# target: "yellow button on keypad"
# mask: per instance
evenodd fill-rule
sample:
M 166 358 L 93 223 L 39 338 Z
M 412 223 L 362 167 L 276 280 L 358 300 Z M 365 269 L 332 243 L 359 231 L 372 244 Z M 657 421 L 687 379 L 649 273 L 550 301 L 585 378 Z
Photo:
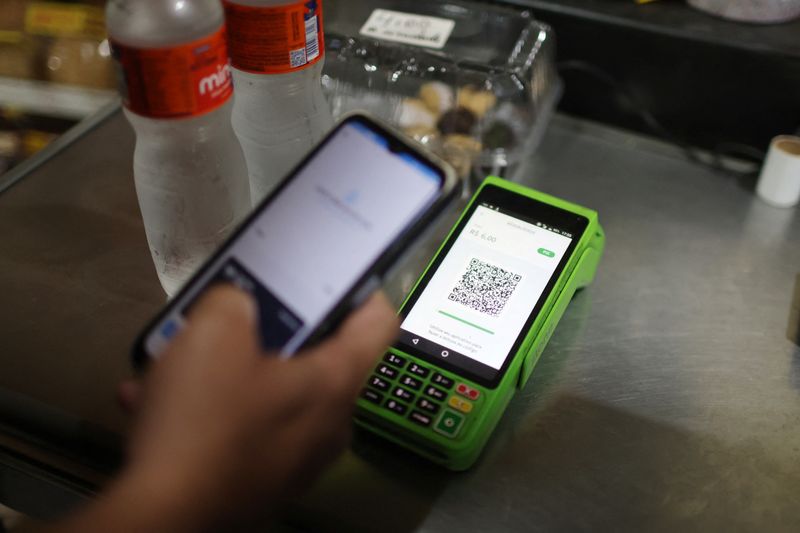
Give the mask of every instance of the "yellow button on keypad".
M 449 406 L 462 412 L 466 414 L 472 411 L 473 404 L 467 401 L 456 396 L 451 396 L 448 401 Z

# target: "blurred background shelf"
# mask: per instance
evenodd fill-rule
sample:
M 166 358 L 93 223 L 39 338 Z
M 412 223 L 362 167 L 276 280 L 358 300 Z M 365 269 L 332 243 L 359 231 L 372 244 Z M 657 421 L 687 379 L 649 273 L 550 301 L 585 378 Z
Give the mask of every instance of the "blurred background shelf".
M 41 1 L 37 0 L 0 0 L 0 175 L 30 159 L 77 124 L 115 100 L 115 75 L 110 50 L 105 34 L 102 0 Z
M 71 120 L 80 120 L 90 115 L 110 102 L 117 97 L 115 91 L 54 83 L 36 80 L 15 79 L 8 77 L 0 76 L 0 106 L 31 114 Z

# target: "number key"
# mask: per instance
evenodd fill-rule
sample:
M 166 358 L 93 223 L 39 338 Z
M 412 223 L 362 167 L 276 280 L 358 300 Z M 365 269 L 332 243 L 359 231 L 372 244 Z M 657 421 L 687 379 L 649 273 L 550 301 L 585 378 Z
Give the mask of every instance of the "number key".
M 408 375 L 404 375 L 399 382 L 403 385 L 415 390 L 419 390 L 422 386 L 422 382 Z
M 387 365 L 381 364 L 375 371 L 380 374 L 389 379 L 394 379 L 398 374 L 397 370 Z
M 406 410 L 407 410 L 406 406 L 397 401 L 393 399 L 389 399 L 385 404 L 386 408 L 396 413 L 401 415 L 405 414 Z
M 442 400 L 446 397 L 446 393 L 437 388 L 432 386 L 428 386 L 425 390 L 425 394 L 433 398 L 438 400 Z
M 436 372 L 432 377 L 431 382 L 447 389 L 450 389 L 453 385 L 454 381 L 440 373 Z
M 417 407 L 432 414 L 437 413 L 440 407 L 439 405 L 425 398 L 420 398 L 417 402 Z
M 412 363 L 407 370 L 411 373 L 415 374 L 423 378 L 427 377 L 429 373 L 428 369 L 419 365 L 415 363 Z
M 387 353 L 384 358 L 384 362 L 385 361 L 401 369 L 405 364 L 406 360 L 401 357 L 391 353 Z
M 369 386 L 373 387 L 379 390 L 384 391 L 389 390 L 390 386 L 389 382 L 377 376 L 372 376 L 369 381 Z
M 415 395 L 409 391 L 401 387 L 395 387 L 393 392 L 393 396 L 408 402 L 413 401 Z

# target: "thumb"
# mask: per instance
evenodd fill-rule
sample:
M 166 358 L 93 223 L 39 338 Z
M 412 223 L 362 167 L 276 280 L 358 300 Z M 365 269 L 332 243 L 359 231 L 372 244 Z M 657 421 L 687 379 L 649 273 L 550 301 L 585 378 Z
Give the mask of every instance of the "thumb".
M 205 356 L 215 357 L 222 353 L 229 357 L 240 355 L 251 355 L 259 352 L 257 329 L 257 309 L 254 299 L 247 293 L 231 285 L 218 285 L 209 289 L 193 307 L 188 317 L 187 327 L 181 332 L 169 348 L 166 358 L 188 355 L 196 359 Z

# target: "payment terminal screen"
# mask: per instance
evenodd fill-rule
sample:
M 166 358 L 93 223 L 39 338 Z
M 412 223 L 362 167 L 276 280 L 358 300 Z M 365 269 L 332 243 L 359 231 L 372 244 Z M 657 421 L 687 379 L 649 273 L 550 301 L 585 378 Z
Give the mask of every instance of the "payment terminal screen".
M 521 331 L 573 240 L 572 233 L 543 223 L 533 218 L 525 219 L 505 211 L 499 207 L 483 202 L 478 205 L 401 324 L 401 343 L 413 352 L 421 352 L 435 359 L 489 378 L 502 367 Z
M 442 172 L 407 149 L 392 147 L 382 133 L 352 119 L 344 123 L 279 191 L 213 261 L 210 267 L 181 294 L 168 312 L 145 338 L 145 349 L 152 357 L 161 354 L 171 338 L 182 328 L 191 307 L 206 287 L 214 282 L 231 282 L 254 295 L 258 303 L 262 343 L 265 348 L 292 353 L 306 340 L 326 316 L 378 259 L 384 250 L 419 217 L 419 213 L 434 202 L 443 183 Z

